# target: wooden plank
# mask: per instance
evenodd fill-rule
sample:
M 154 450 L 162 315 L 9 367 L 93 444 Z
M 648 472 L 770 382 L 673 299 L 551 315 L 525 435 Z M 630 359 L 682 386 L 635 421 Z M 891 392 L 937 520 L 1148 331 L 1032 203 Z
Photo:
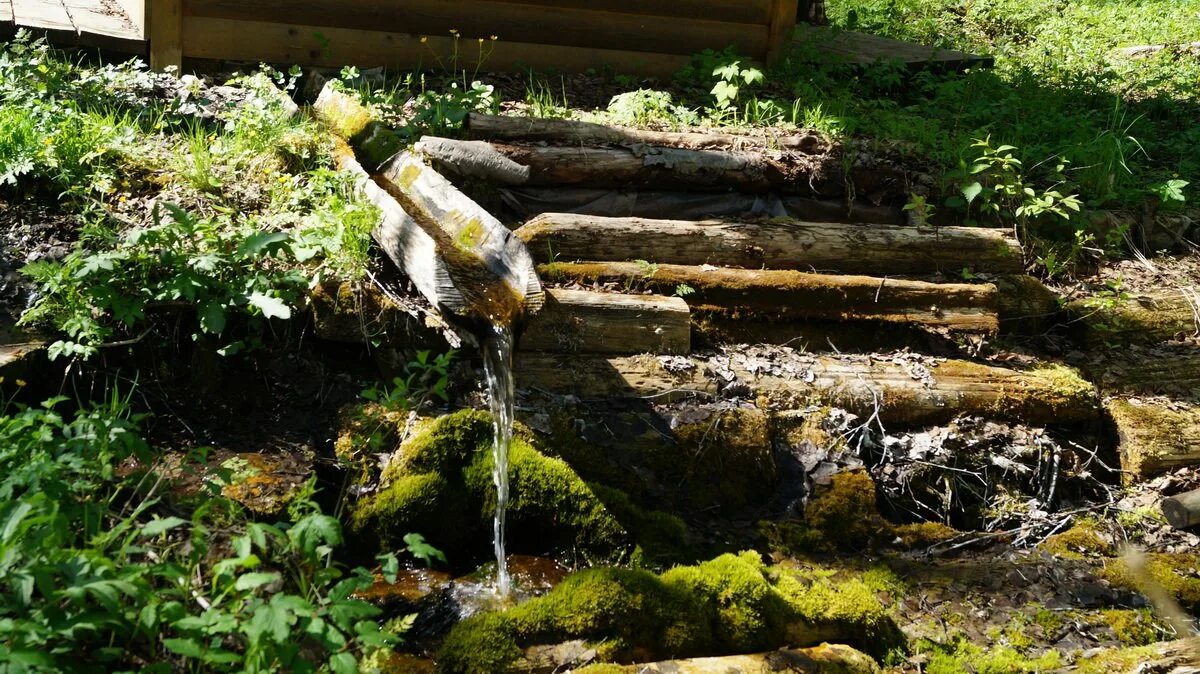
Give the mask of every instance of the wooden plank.
M 754 373 L 736 360 L 696 358 L 637 356 L 608 358 L 526 353 L 518 353 L 513 366 L 518 386 L 593 399 L 651 398 L 662 403 L 698 394 L 712 397 L 731 384 L 744 384 L 743 395 L 793 409 L 814 405 L 841 407 L 867 418 L 877 413 L 884 425 L 918 425 L 943 423 L 960 415 L 976 415 L 1034 425 L 1096 423 L 1100 413 L 1094 389 L 1069 369 L 1055 366 L 1022 371 L 957 360 L 930 362 L 917 366 L 903 359 L 875 356 L 810 357 L 789 375 Z
M 795 269 L 867 274 L 919 274 L 967 269 L 986 273 L 1019 274 L 1023 269 L 1022 250 L 1009 230 L 972 227 L 923 228 L 904 226 L 816 223 L 774 219 L 768 222 L 685 221 L 603 217 L 548 213 L 535 218 L 516 231 L 541 261 L 552 252 L 559 260 L 642 260 L 669 264 L 733 266 L 751 269 Z
M 64 33 L 75 34 L 76 28 L 62 0 L 13 0 L 12 6 L 15 24 L 21 27 Z
M 738 52 L 762 59 L 767 49 L 767 31 L 765 25 L 725 23 L 680 14 L 667 21 L 647 15 L 480 0 L 449 2 L 442 0 L 407 0 L 401 5 L 373 0 L 349 0 L 334 3 L 327 0 L 186 0 L 184 14 L 191 16 L 249 21 L 285 20 L 297 24 L 446 37 L 453 30 L 461 36 L 460 53 L 475 54 L 492 50 L 491 36 L 496 35 L 505 41 L 537 43 L 636 51 L 650 45 L 655 52 L 690 55 L 706 48 L 719 49 L 733 45 Z
M 182 66 L 184 40 L 183 29 L 184 24 L 183 13 L 183 0 L 152 0 L 148 22 L 147 37 L 150 42 L 150 66 L 155 70 L 162 70 L 169 67 L 178 68 Z M 251 36 L 243 36 L 243 39 L 252 40 Z
M 455 43 L 451 38 L 430 37 L 423 43 L 417 35 L 279 23 L 188 17 L 183 24 L 183 54 L 189 57 L 332 67 L 344 65 L 414 68 L 435 66 L 438 62 L 449 62 Z M 607 65 L 630 74 L 650 76 L 668 76 L 686 65 L 690 59 L 686 56 L 640 52 L 521 43 L 499 40 L 483 60 L 469 52 L 459 58 L 459 67 L 470 70 L 478 66 L 491 70 L 544 69 L 551 68 L 564 72 L 579 72 Z
M 998 291 L 994 284 L 944 284 L 859 276 L 813 274 L 787 270 L 749 270 L 647 263 L 643 262 L 617 262 L 551 263 L 538 266 L 539 271 L 546 280 L 567 283 L 612 283 L 629 288 L 646 289 L 668 295 L 676 293 L 682 285 L 692 290 L 683 297 L 693 310 L 711 311 L 748 317 L 759 316 L 786 319 L 864 320 L 929 326 L 974 332 L 992 333 L 998 329 Z
M 122 9 L 134 26 L 141 38 L 145 40 L 145 35 L 147 27 L 148 9 L 151 0 L 116 0 L 116 2 Z
M 648 353 L 659 354 L 687 354 L 690 349 L 690 312 L 687 304 L 682 298 L 653 295 L 634 295 L 563 289 L 547 290 L 546 302 L 541 312 L 530 321 L 519 341 L 520 349 L 528 351 L 571 353 L 628 354 Z
M 14 18 L 11 0 L 0 0 L 0 24 L 11 24 Z M 0 26 L 0 30 L 4 30 L 2 26 Z
M 798 0 L 772 0 L 768 29 L 768 36 L 765 57 L 767 64 L 773 64 L 780 60 L 791 45 L 791 38 L 796 25 L 798 4 Z
M 121 6 L 113 0 L 63 0 L 78 30 L 78 41 L 82 44 L 116 52 L 138 54 L 144 53 L 146 45 L 141 31 L 125 13 Z
M 746 23 L 768 25 L 772 0 L 603 0 L 604 9 L 611 12 L 648 15 L 671 18 L 682 16 L 701 16 L 709 20 L 736 23 Z M 498 0 L 505 2 L 544 6 L 588 9 L 597 7 L 597 0 Z

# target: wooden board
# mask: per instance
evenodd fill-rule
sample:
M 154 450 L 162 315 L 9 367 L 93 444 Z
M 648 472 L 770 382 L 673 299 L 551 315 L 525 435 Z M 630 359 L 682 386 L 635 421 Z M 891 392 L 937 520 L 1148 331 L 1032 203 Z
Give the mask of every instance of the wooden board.
M 76 28 L 64 3 L 60 0 L 12 0 L 12 7 L 15 24 L 21 27 L 65 33 L 72 35 L 76 34 Z
M 1180 467 L 1200 465 L 1200 408 L 1183 406 L 1178 409 L 1169 409 L 1160 402 L 1114 399 L 1106 407 L 1118 434 L 1121 465 L 1127 482 L 1143 479 Z
M 927 64 L 955 70 L 970 67 L 991 67 L 994 63 L 994 57 L 976 55 L 954 50 L 936 48 L 858 32 L 838 30 L 828 27 L 801 24 L 796 27 L 793 42 L 801 54 L 808 53 L 840 62 L 862 65 L 868 65 L 880 61 L 899 61 L 914 66 Z
M 753 269 L 787 269 L 857 274 L 922 274 L 940 271 L 959 272 L 967 267 L 977 272 L 1016 274 L 1023 270 L 1022 250 L 1009 230 L 968 227 L 921 228 L 904 226 L 815 223 L 774 219 L 768 222 L 686 221 L 600 217 L 547 212 L 516 230 L 540 261 L 548 262 L 550 254 L 563 261 L 583 259 L 621 261 L 640 260 L 669 264 L 731 266 Z
M 993 284 L 944 284 L 860 276 L 842 276 L 806 273 L 788 270 L 751 270 L 629 262 L 555 263 L 539 265 L 539 272 L 549 281 L 586 284 L 598 282 L 649 290 L 663 294 L 674 294 L 684 287 L 691 289 L 683 296 L 692 309 L 730 314 L 788 319 L 864 320 L 931 326 L 975 332 L 993 333 L 998 329 L 997 290 Z
M 188 57 L 333 67 L 344 65 L 399 67 L 410 68 L 431 67 L 450 62 L 455 46 L 453 39 L 431 36 L 424 43 L 418 35 L 280 23 L 243 21 L 187 16 L 182 29 L 183 54 Z M 552 68 L 562 71 L 582 71 L 611 64 L 617 71 L 636 75 L 668 76 L 690 62 L 688 56 L 642 52 L 521 43 L 499 40 L 483 59 L 468 47 L 458 60 L 459 67 L 470 71 L 478 66 L 497 71 L 531 68 Z
M 690 55 L 708 47 L 718 49 L 733 45 L 739 53 L 761 58 L 767 53 L 768 27 L 764 24 L 728 23 L 710 20 L 702 13 L 690 15 L 679 13 L 666 22 L 659 17 L 610 11 L 480 0 L 406 0 L 401 4 L 369 0 L 255 0 L 187 0 L 184 14 L 190 16 L 251 21 L 286 21 L 303 25 L 446 37 L 453 30 L 462 38 L 460 53 L 470 54 L 492 49 L 491 35 L 512 42 L 525 42 L 636 51 L 651 45 L 655 52 Z M 482 47 L 476 40 L 486 40 Z
M 735 362 L 731 367 L 720 362 L 721 373 L 714 371 L 714 362 L 701 358 L 637 356 L 608 358 L 519 353 L 513 364 L 518 386 L 593 399 L 636 398 L 665 402 L 694 395 L 715 396 L 732 385 L 742 385 L 741 396 L 792 409 L 815 405 L 837 405 L 866 418 L 877 412 L 883 424 L 938 424 L 965 413 L 1029 424 L 1094 423 L 1099 417 L 1099 405 L 1093 388 L 1068 369 L 1059 367 L 1022 371 L 954 360 L 913 364 L 885 357 L 813 357 L 796 373 L 784 376 L 750 372 Z
M 519 348 L 524 351 L 614 354 L 687 354 L 690 349 L 690 313 L 687 303 L 678 297 L 593 292 L 580 290 L 552 289 L 547 291 L 545 304 L 541 312 L 530 321 L 520 339 Z
M 0 0 L 0 30 L 3 30 L 3 24 L 11 24 L 13 21 L 13 10 L 11 0 Z
M 153 0 L 148 21 L 148 35 L 150 42 L 150 64 L 153 69 L 160 70 L 169 67 L 181 67 L 184 49 L 183 23 L 183 0 Z M 244 39 L 251 39 L 248 35 Z
M 64 0 L 65 5 L 76 27 L 78 40 L 82 44 L 122 53 L 141 54 L 145 51 L 144 28 L 135 23 L 115 0 Z

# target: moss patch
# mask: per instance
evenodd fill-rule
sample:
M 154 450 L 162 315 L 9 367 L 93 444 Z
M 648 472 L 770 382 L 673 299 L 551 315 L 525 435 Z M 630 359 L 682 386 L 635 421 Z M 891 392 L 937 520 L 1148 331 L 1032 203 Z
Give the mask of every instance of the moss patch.
M 1110 609 L 1101 612 L 1101 618 L 1111 629 L 1116 639 L 1126 646 L 1145 646 L 1159 640 L 1159 631 L 1156 626 L 1152 613 L 1147 609 L 1138 610 L 1118 609 Z
M 928 674 L 961 674 L 966 671 L 978 674 L 1033 674 L 1055 669 L 1063 665 L 1061 656 L 1056 650 L 1037 655 L 1029 655 L 1017 649 L 1005 646 L 984 649 L 961 638 L 946 647 L 923 639 L 914 650 L 920 653 L 928 653 L 929 657 L 924 671 Z
M 1110 539 L 1106 538 L 1098 528 L 1098 524 L 1095 520 L 1087 519 L 1082 519 L 1065 532 L 1051 536 L 1041 543 L 1038 547 L 1044 551 L 1057 556 L 1072 559 L 1080 559 L 1086 556 L 1112 556 L 1117 552 Z
M 1124 558 L 1107 560 L 1099 574 L 1116 586 L 1142 592 L 1153 591 L 1148 585 L 1151 582 L 1162 588 L 1189 610 L 1200 606 L 1200 554 L 1188 553 L 1153 553 L 1146 555 L 1144 569 L 1140 572 L 1134 571 Z
M 768 650 L 785 645 L 803 645 L 833 640 L 856 643 L 879 654 L 901 639 L 876 594 L 885 577 L 876 574 L 833 580 L 833 574 L 766 566 L 755 553 L 728 554 L 696 566 L 678 567 L 660 575 L 638 570 L 594 568 L 574 574 L 547 595 L 505 612 L 479 615 L 458 624 L 446 639 L 438 657 L 439 672 L 472 674 L 504 671 L 528 646 L 576 639 L 621 643 L 621 650 L 605 650 L 604 656 L 617 661 L 660 660 Z

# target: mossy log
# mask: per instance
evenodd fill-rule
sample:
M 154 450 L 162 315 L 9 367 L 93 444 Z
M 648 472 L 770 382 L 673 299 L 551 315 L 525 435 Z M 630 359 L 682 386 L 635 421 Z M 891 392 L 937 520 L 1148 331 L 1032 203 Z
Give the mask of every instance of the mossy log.
M 830 644 L 823 644 L 810 648 L 773 651 L 761 654 L 701 658 L 624 666 L 599 665 L 575 670 L 580 674 L 765 674 L 770 673 L 793 674 L 874 674 L 880 671 L 874 660 L 865 654 L 847 646 Z
M 551 256 L 566 260 L 646 261 L 683 265 L 710 265 L 762 269 L 819 270 L 858 274 L 918 274 L 949 270 L 956 272 L 966 268 L 989 273 L 1021 273 L 1023 266 L 1020 245 L 1007 230 L 971 227 L 922 228 L 902 226 L 814 223 L 777 219 L 761 223 L 610 218 L 547 212 L 516 230 L 538 260 L 549 263 Z
M 372 120 L 370 110 L 331 83 L 325 85 L 313 107 L 314 113 L 338 136 L 350 142 L 358 157 L 343 147 L 334 152 L 340 169 L 351 174 L 368 199 L 382 210 L 382 218 L 373 235 L 387 255 L 411 278 L 418 289 L 436 308 L 454 316 L 508 321 L 523 312 L 537 312 L 544 295 L 530 255 L 521 242 L 503 225 L 416 156 L 403 151 L 404 145 L 394 133 Z
M 1146 353 L 1134 352 L 1130 349 L 1115 351 L 1103 362 L 1091 368 L 1095 370 L 1094 379 L 1106 391 L 1129 394 L 1154 395 L 1193 395 L 1200 391 L 1200 353 L 1193 347 L 1189 345 L 1169 350 L 1165 347 L 1156 348 Z
M 696 192 L 735 190 L 750 193 L 777 193 L 840 198 L 848 193 L 848 185 L 853 184 L 855 194 L 869 196 L 874 203 L 901 198 L 907 193 L 909 182 L 902 169 L 886 163 L 866 160 L 844 163 L 841 156 L 786 154 L 721 150 L 697 150 L 648 145 L 626 147 L 558 146 L 493 143 L 486 149 L 480 141 L 422 140 L 425 155 L 441 168 L 465 178 L 487 179 L 492 172 L 476 173 L 475 167 L 494 165 L 496 152 L 528 170 L 528 180 L 507 184 L 527 186 L 584 186 L 621 189 L 638 188 L 677 190 Z M 463 159 L 473 154 L 481 155 L 478 160 Z
M 498 140 L 532 143 L 540 142 L 561 145 L 655 145 L 700 150 L 772 150 L 798 152 L 807 154 L 828 152 L 831 144 L 816 132 L 754 136 L 723 133 L 682 132 L 662 132 L 610 126 L 580 121 L 491 115 L 473 112 L 467 119 L 467 129 L 472 138 L 491 141 Z
M 541 312 L 530 320 L 520 338 L 519 348 L 523 350 L 551 352 L 617 354 L 687 354 L 690 350 L 690 313 L 687 303 L 680 298 L 655 295 L 633 295 L 562 289 L 552 289 L 547 292 L 546 302 Z
M 1116 399 L 1107 404 L 1107 409 L 1118 434 L 1122 467 L 1128 481 L 1147 478 L 1178 467 L 1200 465 L 1200 409 L 1190 408 L 1179 410 L 1170 409 L 1161 404 L 1139 403 L 1130 400 Z
M 1161 506 L 1163 514 L 1170 525 L 1181 530 L 1200 525 L 1200 489 L 1163 499 Z
M 842 407 L 862 416 L 877 412 L 885 423 L 914 425 L 943 423 L 959 415 L 970 414 L 1036 425 L 1094 422 L 1100 418 L 1098 400 L 1093 386 L 1068 367 L 1057 366 L 1021 371 L 956 360 L 908 364 L 902 360 L 865 357 L 813 357 L 802 371 L 790 376 L 753 373 L 734 362 L 725 372 L 714 372 L 709 361 L 702 359 L 674 360 L 649 356 L 606 358 L 571 358 L 529 353 L 517 355 L 515 369 L 518 385 L 588 398 L 682 399 L 695 394 L 714 396 L 742 383 L 744 397 L 756 397 L 763 403 L 791 409 L 813 405 Z
M 684 296 L 692 309 L 784 318 L 853 319 L 916 324 L 976 332 L 994 332 L 998 329 L 997 288 L 991 284 L 943 284 L 862 276 L 823 275 L 789 270 L 754 270 L 628 262 L 585 262 L 581 263 L 551 263 L 538 266 L 539 272 L 550 281 L 586 283 L 613 282 L 672 295 L 684 285 L 693 291 Z
M 1154 343 L 1195 336 L 1200 328 L 1200 316 L 1197 312 L 1197 298 L 1183 289 L 1132 298 L 1113 300 L 1093 298 L 1073 301 L 1067 305 L 1067 310 L 1083 328 L 1085 338 L 1089 345 L 1098 346 L 1113 344 Z

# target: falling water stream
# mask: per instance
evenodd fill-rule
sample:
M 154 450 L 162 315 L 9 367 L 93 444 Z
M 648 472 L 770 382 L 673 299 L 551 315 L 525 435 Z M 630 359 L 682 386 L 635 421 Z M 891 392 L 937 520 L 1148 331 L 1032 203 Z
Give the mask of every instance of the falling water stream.
M 505 520 L 509 494 L 509 452 L 513 431 L 514 392 L 512 368 L 512 330 L 510 324 L 497 322 L 492 325 L 493 334 L 484 340 L 483 349 L 484 363 L 494 430 L 493 449 L 493 478 L 497 495 L 494 523 L 494 547 L 497 564 L 496 592 L 503 598 L 508 596 L 510 591 L 510 580 L 505 552 Z

